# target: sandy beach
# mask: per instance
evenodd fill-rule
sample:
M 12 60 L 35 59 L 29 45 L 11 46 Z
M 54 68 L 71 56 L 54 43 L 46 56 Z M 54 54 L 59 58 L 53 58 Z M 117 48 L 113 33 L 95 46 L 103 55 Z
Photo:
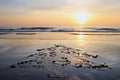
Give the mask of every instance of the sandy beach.
M 38 32 L 34 34 L 36 35 L 18 35 L 15 33 L 13 33 L 5 35 L 0 35 L 0 79 L 2 80 L 6 80 L 10 79 L 15 80 L 62 80 L 111 80 L 118 80 L 120 79 L 119 75 L 120 69 L 119 71 L 120 66 L 119 62 L 120 60 L 120 56 L 119 52 L 120 46 L 119 47 L 120 40 L 119 35 L 83 35 L 87 33 L 78 32 L 77 35 L 73 33 L 69 32 L 60 32 L 62 33 L 57 32 L 51 33 L 53 32 L 47 32 L 41 33 L 43 32 Z
M 120 0 L 0 0 L 0 80 L 120 80 Z

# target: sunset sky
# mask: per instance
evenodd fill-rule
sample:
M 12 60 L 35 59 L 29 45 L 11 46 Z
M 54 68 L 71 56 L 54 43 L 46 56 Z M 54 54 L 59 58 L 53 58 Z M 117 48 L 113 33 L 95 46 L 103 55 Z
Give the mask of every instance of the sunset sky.
M 87 26 L 120 26 L 120 0 L 0 0 L 0 26 L 78 26 L 82 25 Z M 76 16 L 83 12 L 89 15 L 89 17 L 88 15 L 84 24 L 80 24 L 79 20 L 82 17 Z

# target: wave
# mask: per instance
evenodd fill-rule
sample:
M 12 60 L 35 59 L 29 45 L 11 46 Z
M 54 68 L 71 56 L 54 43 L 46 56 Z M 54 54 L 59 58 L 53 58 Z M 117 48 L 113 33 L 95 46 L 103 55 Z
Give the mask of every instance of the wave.
M 22 27 L 20 28 L 0 28 L 0 32 L 120 32 L 120 27 L 111 27 L 113 28 L 109 27 L 86 27 L 82 28 L 76 27 Z

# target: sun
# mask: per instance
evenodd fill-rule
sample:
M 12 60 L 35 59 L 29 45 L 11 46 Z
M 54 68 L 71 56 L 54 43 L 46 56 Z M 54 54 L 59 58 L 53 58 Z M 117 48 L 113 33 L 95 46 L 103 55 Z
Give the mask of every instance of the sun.
M 76 17 L 76 21 L 80 24 L 85 24 L 87 22 L 88 18 L 88 14 L 84 12 L 77 14 Z

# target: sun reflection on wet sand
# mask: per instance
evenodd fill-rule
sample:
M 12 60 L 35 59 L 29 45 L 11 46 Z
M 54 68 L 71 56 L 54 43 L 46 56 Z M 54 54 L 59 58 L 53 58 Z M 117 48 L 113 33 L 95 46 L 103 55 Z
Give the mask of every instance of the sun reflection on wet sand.
M 116 65 L 119 61 L 114 57 L 114 53 L 117 52 L 116 49 L 119 45 L 119 41 L 116 41 L 116 39 L 120 40 L 118 36 L 108 36 L 102 35 L 101 38 L 97 35 L 85 35 L 90 33 L 86 32 L 79 32 L 59 33 L 56 32 L 52 33 L 49 32 L 45 33 L 41 33 L 39 32 L 34 35 L 22 35 L 10 34 L 3 36 L 2 34 L 2 39 L 0 40 L 1 46 L 1 73 L 4 73 L 10 79 L 9 75 L 13 74 L 13 77 L 15 77 L 18 75 L 23 74 L 22 77 L 17 77 L 19 79 L 27 77 L 29 80 L 35 80 L 33 79 L 39 80 L 37 79 L 42 80 L 42 78 L 45 80 L 72 80 L 80 78 L 81 79 L 88 78 L 85 80 L 90 80 L 92 73 L 90 72 L 94 71 L 94 75 L 95 74 L 103 73 L 103 75 L 99 75 L 104 77 L 104 73 L 107 73 L 106 77 L 109 77 L 109 74 L 113 74 L 117 71 L 114 71 L 114 66 L 119 67 L 120 66 Z M 108 48 L 110 53 L 115 52 L 111 55 L 113 56 L 107 55 L 107 51 L 106 53 L 105 50 L 108 51 Z M 4 69 L 3 70 L 2 66 L 9 67 Z M 8 62 L 8 65 L 3 64 Z M 119 75 L 119 73 L 115 73 L 118 74 L 115 77 Z M 31 79 L 28 78 L 34 77 Z M 114 49 L 111 47 L 115 47 Z M 9 79 L 5 79 L 3 80 L 7 80 Z M 92 77 L 96 78 L 95 76 Z M 114 45 L 111 44 L 115 43 L 114 44 Z M 38 79 L 35 78 L 38 77 Z M 15 80 L 17 79 L 12 79 Z
M 79 41 L 79 44 L 83 46 L 84 44 L 84 37 L 83 32 L 80 32 L 78 37 Z

